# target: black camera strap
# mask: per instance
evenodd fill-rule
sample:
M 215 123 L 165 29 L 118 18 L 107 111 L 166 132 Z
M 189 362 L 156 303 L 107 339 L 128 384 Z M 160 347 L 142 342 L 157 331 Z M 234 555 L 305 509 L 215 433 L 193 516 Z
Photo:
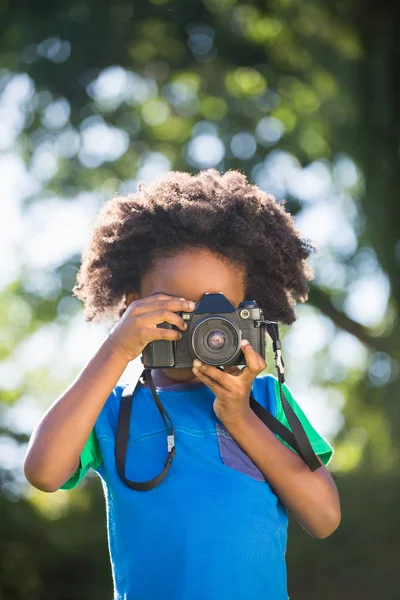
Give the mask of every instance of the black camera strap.
M 293 448 L 302 458 L 312 472 L 323 466 L 314 451 L 300 420 L 287 400 L 283 391 L 282 385 L 285 381 L 284 370 L 284 363 L 281 352 L 281 342 L 279 338 L 279 328 L 276 322 L 265 321 L 261 324 L 266 327 L 269 334 L 272 340 L 273 349 L 275 353 L 275 364 L 277 371 L 281 402 L 291 430 L 286 427 L 261 405 L 255 399 L 250 396 L 250 406 L 255 413 L 273 432 L 277 434 Z
M 154 478 L 145 482 L 134 482 L 128 479 L 125 474 L 126 458 L 129 433 L 129 429 L 133 400 L 135 386 L 128 385 L 123 391 L 120 406 L 118 420 L 115 450 L 116 465 L 120 476 L 129 487 L 137 491 L 147 491 L 156 487 L 163 481 L 167 474 L 171 465 L 176 452 L 174 437 L 174 427 L 171 418 L 162 404 L 158 396 L 151 374 L 151 369 L 144 369 L 144 376 L 149 385 L 156 405 L 165 424 L 167 431 L 167 435 L 168 455 L 162 472 Z
M 275 365 L 277 370 L 281 401 L 286 416 L 290 426 L 291 430 L 286 427 L 250 395 L 250 407 L 265 425 L 272 431 L 278 435 L 286 442 L 300 455 L 312 472 L 323 466 L 313 449 L 301 422 L 284 395 L 282 384 L 285 380 L 284 373 L 284 364 L 281 354 L 281 342 L 279 338 L 279 330 L 276 322 L 262 321 L 260 325 L 265 326 L 273 342 L 273 349 L 275 353 Z M 138 491 L 148 491 L 159 485 L 166 477 L 176 453 L 173 424 L 171 419 L 158 396 L 151 374 L 151 369 L 145 368 L 143 373 L 145 379 L 149 384 L 154 400 L 167 429 L 167 445 L 168 453 L 164 468 L 159 475 L 146 482 L 135 482 L 128 479 L 125 474 L 126 457 L 129 434 L 129 427 L 135 386 L 129 385 L 124 389 L 121 400 L 118 419 L 115 450 L 115 456 L 118 473 L 124 482 L 131 488 Z

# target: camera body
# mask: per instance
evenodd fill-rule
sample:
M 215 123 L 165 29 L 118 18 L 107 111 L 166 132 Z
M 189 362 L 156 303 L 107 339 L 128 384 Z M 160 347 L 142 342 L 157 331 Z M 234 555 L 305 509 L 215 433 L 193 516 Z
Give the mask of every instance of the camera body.
M 240 345 L 241 339 L 247 339 L 255 350 L 265 359 L 266 343 L 265 328 L 261 325 L 265 323 L 262 309 L 258 307 L 255 301 L 243 301 L 236 309 L 221 291 L 220 293 L 205 293 L 194 311 L 177 313 L 185 320 L 188 326 L 186 330 L 182 331 L 174 325 L 164 322 L 156 326 L 177 330 L 182 334 L 182 338 L 176 341 L 162 340 L 151 341 L 142 351 L 142 361 L 145 368 L 192 368 L 193 359 L 197 358 L 204 363 L 217 366 L 247 365 Z

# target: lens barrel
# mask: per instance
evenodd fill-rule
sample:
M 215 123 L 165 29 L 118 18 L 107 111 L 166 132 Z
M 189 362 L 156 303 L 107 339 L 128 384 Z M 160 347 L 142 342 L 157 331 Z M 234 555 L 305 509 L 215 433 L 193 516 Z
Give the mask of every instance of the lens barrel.
M 191 343 L 194 354 L 203 362 L 214 365 L 222 365 L 232 360 L 240 350 L 241 333 L 238 327 L 226 318 L 211 316 L 204 319 L 196 326 L 192 334 Z

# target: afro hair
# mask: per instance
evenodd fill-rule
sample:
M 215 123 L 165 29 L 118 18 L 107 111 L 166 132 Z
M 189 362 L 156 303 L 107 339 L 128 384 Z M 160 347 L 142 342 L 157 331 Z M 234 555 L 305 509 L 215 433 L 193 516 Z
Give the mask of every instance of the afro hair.
M 307 282 L 315 277 L 307 258 L 317 249 L 310 240 L 301 238 L 294 225 L 294 219 L 284 208 L 284 200 L 278 203 L 274 197 L 248 181 L 245 175 L 237 170 L 230 170 L 222 174 L 212 168 L 193 174 L 172 170 L 149 184 L 140 183 L 136 193 L 124 196 L 118 195 L 107 201 L 95 217 L 88 245 L 83 254 L 73 294 L 83 302 L 86 322 L 105 318 L 115 322 L 127 308 L 124 303 L 125 295 L 139 291 L 142 278 L 158 259 L 176 255 L 185 250 L 195 247 L 206 249 L 226 258 L 244 270 L 246 277 L 246 299 L 254 299 L 264 310 L 265 318 L 290 324 L 297 320 L 294 310 L 297 300 L 304 302 L 308 299 L 309 288 Z

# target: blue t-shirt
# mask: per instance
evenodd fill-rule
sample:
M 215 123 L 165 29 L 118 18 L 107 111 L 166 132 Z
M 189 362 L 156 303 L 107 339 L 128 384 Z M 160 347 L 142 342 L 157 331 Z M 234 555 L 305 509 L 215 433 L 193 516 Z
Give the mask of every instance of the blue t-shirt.
M 160 398 L 171 418 L 175 429 L 176 456 L 164 481 L 153 490 L 141 492 L 129 488 L 119 476 L 115 461 L 115 441 L 120 399 L 126 384 L 116 386 L 103 407 L 81 456 L 81 468 L 59 489 L 72 489 L 92 467 L 101 478 L 106 504 L 108 540 L 114 588 L 114 600 L 288 600 L 285 557 L 288 519 L 286 509 L 258 468 L 236 443 L 213 411 L 214 394 L 204 383 L 180 384 L 157 389 Z M 128 441 L 125 476 L 132 481 L 146 481 L 161 473 L 168 453 L 165 426 L 148 387 L 139 383 L 134 395 Z M 267 374 L 256 378 L 251 392 L 256 400 L 287 426 L 280 399 L 278 379 L 273 375 Z M 284 394 L 301 420 L 316 454 L 327 464 L 333 453 L 332 447 L 314 429 L 293 397 L 288 387 L 283 384 Z

